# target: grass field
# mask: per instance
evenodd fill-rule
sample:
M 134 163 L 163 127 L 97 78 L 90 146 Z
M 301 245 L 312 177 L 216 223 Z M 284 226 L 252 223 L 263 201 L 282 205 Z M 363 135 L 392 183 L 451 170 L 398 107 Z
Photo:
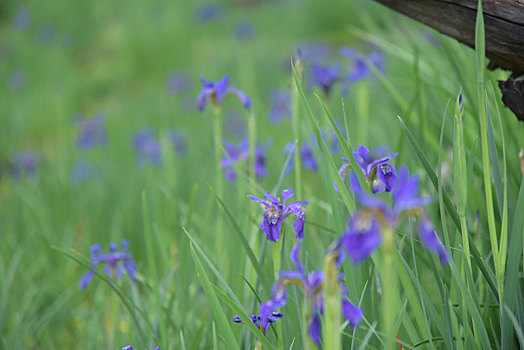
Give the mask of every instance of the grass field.
M 508 72 L 485 70 L 482 16 L 477 19 L 477 50 L 473 50 L 368 0 L 315 0 L 198 2 L 180 1 L 4 1 L 0 17 L 0 349 L 120 349 L 131 344 L 136 349 L 391 349 L 512 349 L 524 346 L 523 264 L 524 210 L 524 155 L 524 127 L 502 103 L 496 80 L 507 78 Z M 213 83 L 228 75 L 231 88 Z

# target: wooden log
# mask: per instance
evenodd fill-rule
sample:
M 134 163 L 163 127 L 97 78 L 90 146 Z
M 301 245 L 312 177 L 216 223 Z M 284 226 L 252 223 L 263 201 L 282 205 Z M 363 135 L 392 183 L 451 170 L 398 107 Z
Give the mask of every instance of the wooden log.
M 520 81 L 513 79 L 524 74 L 524 0 L 482 0 L 485 26 L 485 38 L 486 56 L 490 61 L 488 68 L 493 69 L 499 67 L 514 72 L 507 82 L 501 82 L 499 85 L 503 94 L 503 101 L 515 114 L 519 120 L 524 121 L 524 113 L 522 109 L 524 104 L 524 84 Z M 374 0 L 396 11 L 423 23 L 460 42 L 474 48 L 475 44 L 475 27 L 477 8 L 477 0 Z

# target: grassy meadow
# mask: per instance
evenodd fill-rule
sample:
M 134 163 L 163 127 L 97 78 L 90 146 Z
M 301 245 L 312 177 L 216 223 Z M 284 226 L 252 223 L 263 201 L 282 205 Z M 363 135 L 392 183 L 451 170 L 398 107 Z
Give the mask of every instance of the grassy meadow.
M 0 25 L 0 350 L 25 349 L 200 349 L 512 349 L 524 347 L 523 259 L 524 229 L 524 154 L 524 126 L 502 103 L 496 80 L 506 80 L 509 72 L 485 70 L 483 16 L 477 17 L 476 51 L 369 0 L 238 0 L 209 3 L 197 1 L 7 1 L 3 2 Z

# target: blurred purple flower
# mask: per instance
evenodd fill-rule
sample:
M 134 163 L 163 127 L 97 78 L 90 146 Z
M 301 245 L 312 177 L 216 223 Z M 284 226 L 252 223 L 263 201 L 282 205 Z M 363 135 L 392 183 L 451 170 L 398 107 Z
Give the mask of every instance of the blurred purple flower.
M 127 272 L 134 282 L 136 282 L 135 274 L 136 270 L 136 264 L 131 258 L 131 254 L 127 250 L 129 244 L 127 240 L 123 238 L 122 243 L 122 249 L 118 252 L 116 243 L 111 243 L 109 247 L 109 254 L 104 254 L 99 244 L 95 244 L 91 246 L 91 262 L 90 267 L 95 270 L 98 264 L 104 264 L 104 271 L 111 279 L 115 278 L 120 279 L 124 271 Z M 81 289 L 85 289 L 92 279 L 94 275 L 93 271 L 89 270 L 82 278 L 80 281 L 80 285 Z
M 306 201 L 294 201 L 287 204 L 287 200 L 294 194 L 291 188 L 282 191 L 283 205 L 280 200 L 280 199 L 267 192 L 264 196 L 267 200 L 257 198 L 251 195 L 247 196 L 253 201 L 261 204 L 261 205 L 264 210 L 264 214 L 260 228 L 264 233 L 269 241 L 276 242 L 280 238 L 282 223 L 289 215 L 293 214 L 296 218 L 293 224 L 293 228 L 296 233 L 295 238 L 303 239 L 304 235 L 304 227 L 306 216 L 306 210 L 302 207 L 309 203 Z
M 32 19 L 32 15 L 31 14 L 27 9 L 23 8 L 20 8 L 15 14 L 13 18 L 12 22 L 15 28 L 22 31 L 28 29 L 31 24 Z
M 200 23 L 204 23 L 217 20 L 223 16 L 225 9 L 221 5 L 213 3 L 209 3 L 203 5 L 196 9 L 193 16 L 194 20 Z
M 177 95 L 182 93 L 188 90 L 192 87 L 192 82 L 190 77 L 186 72 L 173 71 L 169 73 L 166 83 L 166 88 L 167 92 L 171 95 Z
M 329 95 L 335 83 L 339 80 L 340 76 L 340 72 L 341 68 L 340 63 L 336 62 L 331 66 L 326 66 L 315 64 L 312 65 L 313 81 L 314 85 L 318 86 L 324 91 L 326 95 Z
M 47 43 L 51 41 L 54 37 L 55 36 L 56 28 L 54 24 L 50 23 L 45 23 L 40 29 L 37 34 L 37 40 L 42 43 Z
M 70 173 L 70 180 L 73 185 L 76 186 L 80 185 L 83 182 L 91 178 L 95 175 L 95 170 L 91 163 L 87 160 L 78 160 L 74 162 L 72 169 Z
M 175 151 L 177 155 L 183 156 L 187 155 L 188 149 L 187 140 L 184 134 L 178 130 L 172 129 L 167 132 L 167 134 L 168 138 Z
M 90 149 L 97 146 L 101 147 L 105 147 L 108 141 L 108 137 L 105 125 L 106 118 L 103 112 L 97 112 L 92 118 L 88 119 L 81 119 L 81 115 L 78 115 L 74 118 L 78 118 L 75 122 L 78 129 L 77 144 L 77 148 L 80 150 L 85 150 Z
M 318 170 L 318 164 L 316 160 L 312 151 L 310 143 L 305 142 L 302 145 L 299 152 L 302 165 L 303 168 L 309 170 L 314 171 Z M 295 142 L 290 142 L 285 145 L 283 153 L 287 158 L 291 152 L 292 153 L 291 157 L 289 161 L 286 166 L 285 175 L 288 175 L 291 170 L 292 170 L 294 166 L 295 148 Z
M 299 44 L 297 49 L 298 55 L 303 62 L 308 63 L 321 63 L 326 62 L 330 60 L 333 54 L 333 47 L 331 44 L 324 42 L 305 42 Z
M 273 311 L 287 304 L 287 292 L 286 288 L 288 284 L 293 284 L 299 286 L 304 292 L 308 298 L 311 309 L 311 317 L 308 329 L 310 337 L 318 344 L 320 344 L 321 326 L 320 317 L 323 313 L 324 307 L 324 296 L 323 292 L 324 272 L 319 270 L 306 274 L 305 270 L 299 258 L 301 242 L 298 242 L 291 251 L 290 257 L 297 269 L 295 270 L 280 271 L 279 275 L 280 279 L 274 283 L 272 290 L 272 299 L 260 305 L 260 316 L 262 327 L 270 322 Z M 338 278 L 342 292 L 342 314 L 348 320 L 352 327 L 356 327 L 363 317 L 363 311 L 357 306 L 351 303 L 347 298 L 347 287 L 343 281 L 343 274 L 339 274 Z
M 24 87 L 27 81 L 27 76 L 26 72 L 22 69 L 18 67 L 11 75 L 9 79 L 8 85 L 9 89 L 14 90 L 18 90 Z
M 12 161 L 13 163 L 12 171 L 12 175 L 15 179 L 19 179 L 23 176 L 26 175 L 31 178 L 35 178 L 37 174 L 37 167 L 38 159 L 34 153 L 29 151 L 19 151 L 14 154 Z
M 235 89 L 234 85 L 228 86 L 230 78 L 227 74 L 223 78 L 216 82 L 209 81 L 202 77 L 201 76 L 201 81 L 203 86 L 197 98 L 197 102 L 199 109 L 201 112 L 204 110 L 208 103 L 212 103 L 216 107 L 222 106 L 223 100 L 227 95 L 232 94 L 236 95 L 245 108 L 248 109 L 250 108 L 251 102 L 248 96 L 243 92 L 237 89 Z
M 271 106 L 268 115 L 269 120 L 273 123 L 278 123 L 286 119 L 291 119 L 291 92 L 287 89 L 273 89 L 271 93 Z
M 359 53 L 354 49 L 347 47 L 341 47 L 339 51 L 342 56 L 349 58 L 352 62 L 352 66 L 347 75 L 343 80 L 342 85 L 343 94 L 346 95 L 349 89 L 349 84 L 362 80 L 368 77 L 371 71 L 370 72 L 369 64 L 376 66 L 378 70 L 385 74 L 384 60 L 384 56 L 378 52 L 374 52 L 366 56 Z
M 247 22 L 240 22 L 235 26 L 234 31 L 237 38 L 241 40 L 253 40 L 256 38 L 257 34 L 255 27 L 251 24 Z
M 136 154 L 136 162 L 138 166 L 143 167 L 149 164 L 159 168 L 162 164 L 162 153 L 160 144 L 156 138 L 154 130 L 150 127 L 144 127 L 134 134 L 132 141 L 133 147 Z
M 232 164 L 236 164 L 246 162 L 249 158 L 249 144 L 247 139 L 243 139 L 237 146 L 228 142 L 224 142 L 224 147 L 227 154 L 223 156 L 221 163 L 222 169 L 225 169 L 225 176 L 227 180 L 232 181 L 236 180 L 236 172 Z M 265 164 L 265 149 L 259 145 L 255 145 L 255 158 L 254 171 L 256 176 L 262 177 L 267 176 L 267 170 Z
M 269 314 L 268 321 L 263 325 L 265 326 L 262 325 L 261 318 L 257 315 L 253 314 L 250 318 L 251 322 L 253 322 L 257 328 L 259 328 L 261 332 L 265 335 L 266 335 L 267 330 L 271 324 L 277 321 L 283 317 L 283 314 L 275 312 L 272 312 L 270 316 Z M 244 323 L 244 321 L 237 315 L 235 315 L 232 320 L 236 323 Z
M 131 345 L 127 346 L 126 346 L 121 349 L 123 350 L 133 350 L 133 346 L 129 346 Z M 156 347 L 156 348 L 153 349 L 155 350 L 160 350 L 160 347 Z M 147 350 L 146 348 L 145 350 Z
M 226 131 L 229 136 L 236 138 L 243 138 L 246 133 L 245 118 L 238 110 L 234 109 L 235 110 L 229 110 L 225 113 L 225 117 Z

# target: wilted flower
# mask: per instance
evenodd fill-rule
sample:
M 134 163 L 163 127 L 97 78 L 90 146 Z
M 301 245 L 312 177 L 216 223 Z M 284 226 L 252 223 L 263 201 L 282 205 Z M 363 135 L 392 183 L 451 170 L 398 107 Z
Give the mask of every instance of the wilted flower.
M 215 106 L 222 106 L 224 97 L 230 94 L 236 95 L 245 108 L 248 109 L 250 108 L 251 102 L 249 98 L 245 93 L 237 89 L 235 89 L 234 85 L 228 86 L 230 78 L 227 74 L 223 78 L 216 82 L 208 81 L 203 77 L 201 77 L 201 81 L 203 86 L 197 98 L 197 103 L 200 111 L 203 111 L 208 103 L 211 103 Z
M 324 91 L 327 96 L 330 92 L 335 83 L 339 80 L 340 76 L 340 72 L 341 68 L 340 63 L 336 62 L 331 66 L 326 66 L 315 64 L 312 65 L 313 79 L 313 83 Z
M 212 3 L 208 3 L 201 6 L 194 12 L 194 19 L 198 22 L 203 23 L 219 19 L 223 15 L 224 11 L 223 7 L 217 4 Z
M 36 177 L 37 173 L 37 164 L 38 160 L 36 156 L 33 152 L 27 151 L 19 151 L 14 154 L 13 159 L 13 163 L 12 172 L 13 178 L 20 179 L 24 174 L 32 178 Z
M 299 259 L 300 247 L 301 245 L 299 241 L 291 251 L 290 258 L 298 270 L 280 271 L 280 279 L 274 283 L 272 290 L 272 299 L 260 305 L 260 317 L 262 326 L 268 324 L 274 311 L 287 303 L 287 294 L 286 285 L 291 284 L 299 286 L 307 296 L 311 310 L 311 318 L 308 329 L 309 334 L 316 343 L 320 345 L 321 324 L 320 317 L 323 313 L 324 307 L 324 294 L 323 285 L 325 277 L 323 271 L 317 270 L 307 274 Z M 357 306 L 351 303 L 347 298 L 347 288 L 343 280 L 343 274 L 339 274 L 338 278 L 342 292 L 342 314 L 354 328 L 360 322 L 363 316 L 363 311 Z
M 32 16 L 30 12 L 26 9 L 24 8 L 20 8 L 15 14 L 13 18 L 12 22 L 15 28 L 19 30 L 23 30 L 27 29 L 30 25 L 31 24 Z
M 106 119 L 104 114 L 98 111 L 92 118 L 88 119 L 80 119 L 75 122 L 78 129 L 77 144 L 77 148 L 80 150 L 86 150 L 92 148 L 96 146 L 105 147 L 108 141 L 108 137 L 107 132 L 105 127 L 105 123 Z
M 399 182 L 392 194 L 392 205 L 381 199 L 369 194 L 362 189 L 355 174 L 352 174 L 352 186 L 358 200 L 363 207 L 350 217 L 348 230 L 341 238 L 341 242 L 345 247 L 352 261 L 356 263 L 370 256 L 375 249 L 379 247 L 382 241 L 382 236 L 385 231 L 389 233 L 401 225 L 403 219 L 409 215 L 415 215 L 419 217 L 420 227 L 420 236 L 422 241 L 430 251 L 438 253 L 442 264 L 449 262 L 449 254 L 439 240 L 435 233 L 431 223 L 424 214 L 423 208 L 431 201 L 431 197 L 418 197 L 418 179 L 416 175 L 410 176 L 407 167 L 403 166 L 399 170 Z
M 273 123 L 278 123 L 282 121 L 287 118 L 291 118 L 291 94 L 289 90 L 285 89 L 274 89 L 271 93 L 271 106 L 268 115 L 269 120 Z
M 188 147 L 186 138 L 183 133 L 177 130 L 173 129 L 172 129 L 167 132 L 167 134 L 168 138 L 176 153 L 181 156 L 185 156 L 186 155 L 188 151 Z
M 134 150 L 136 154 L 136 163 L 141 167 L 143 167 L 149 163 L 154 166 L 158 167 L 162 165 L 162 153 L 160 144 L 155 136 L 155 131 L 150 127 L 144 127 L 137 132 L 134 136 L 132 142 Z
M 256 38 L 257 33 L 255 27 L 251 24 L 247 22 L 240 22 L 235 26 L 234 31 L 238 39 L 243 40 L 252 40 Z
M 398 179 L 395 167 L 390 162 L 390 160 L 398 156 L 398 153 L 391 154 L 386 156 L 381 156 L 380 158 L 376 155 L 371 153 L 366 146 L 360 145 L 357 152 L 354 152 L 353 155 L 356 161 L 363 173 L 370 186 L 373 193 L 379 193 L 384 191 L 391 192 L 397 184 Z M 348 159 L 343 158 L 346 163 L 340 167 L 338 172 L 344 181 L 347 170 L 351 167 Z M 337 183 L 334 183 L 334 187 L 338 191 Z M 381 151 L 380 154 L 384 154 Z
M 296 233 L 295 238 L 303 239 L 304 231 L 303 233 L 306 216 L 306 211 L 303 205 L 310 204 L 306 201 L 294 201 L 287 204 L 287 200 L 294 194 L 291 188 L 282 191 L 283 205 L 280 201 L 280 199 L 267 192 L 264 196 L 267 200 L 261 199 L 248 195 L 254 202 L 260 203 L 265 212 L 260 227 L 269 241 L 276 242 L 280 237 L 282 224 L 285 218 L 292 214 L 296 216 L 296 218 L 293 224 L 293 228 Z
M 18 68 L 10 76 L 8 85 L 9 89 L 14 90 L 18 90 L 20 89 L 26 84 L 27 80 L 27 76 L 26 72 L 22 69 Z
M 135 263 L 131 258 L 131 254 L 127 250 L 129 244 L 127 240 L 123 238 L 122 243 L 122 249 L 117 252 L 117 246 L 114 242 L 109 245 L 109 254 L 104 254 L 99 244 L 95 244 L 91 246 L 91 262 L 90 266 L 92 269 L 96 269 L 97 265 L 103 263 L 105 273 L 111 278 L 120 279 L 124 271 L 127 272 L 134 282 L 136 282 L 135 276 L 136 268 Z M 94 275 L 93 271 L 89 270 L 82 278 L 80 281 L 80 285 L 81 289 L 85 289 L 92 279 Z
M 257 315 L 253 314 L 250 318 L 251 322 L 253 322 L 257 328 L 259 328 L 261 332 L 265 335 L 270 325 L 283 317 L 283 314 L 275 312 L 272 312 L 268 319 L 268 321 L 262 326 L 261 318 Z M 236 314 L 233 318 L 233 322 L 238 323 L 244 323 L 242 319 L 237 315 Z
M 169 73 L 166 83 L 166 89 L 170 95 L 176 95 L 184 92 L 190 89 L 192 85 L 191 77 L 186 73 L 177 71 L 173 71 Z
M 75 161 L 73 165 L 72 169 L 70 173 L 70 180 L 73 185 L 76 186 L 80 185 L 83 182 L 93 177 L 95 173 L 95 170 L 92 165 L 88 160 L 82 160 L 80 161 Z
M 244 139 L 236 146 L 228 142 L 225 143 L 224 147 L 227 154 L 223 156 L 221 163 L 222 169 L 225 169 L 225 176 L 227 180 L 232 181 L 236 180 L 236 172 L 232 164 L 236 164 L 246 162 L 249 158 L 249 146 L 248 139 Z M 255 145 L 255 154 L 254 171 L 256 176 L 262 177 L 267 175 L 267 172 L 265 164 L 265 149 L 259 145 Z

